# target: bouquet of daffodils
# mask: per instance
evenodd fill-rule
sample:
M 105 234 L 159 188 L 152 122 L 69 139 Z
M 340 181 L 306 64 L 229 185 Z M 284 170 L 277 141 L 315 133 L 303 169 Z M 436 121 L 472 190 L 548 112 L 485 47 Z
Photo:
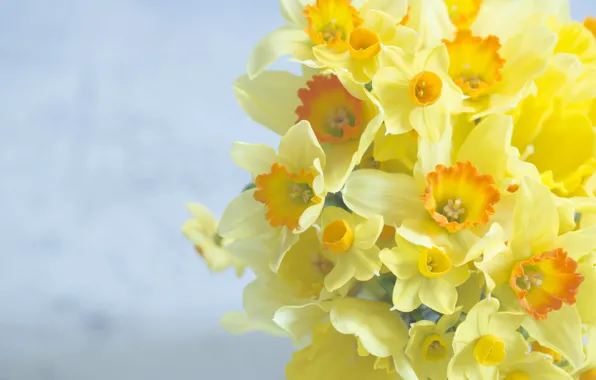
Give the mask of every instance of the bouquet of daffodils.
M 233 88 L 239 103 L 250 117 L 281 136 L 277 149 L 262 144 L 234 143 L 230 157 L 252 175 L 252 182 L 228 206 L 219 222 L 200 204 L 189 205 L 194 216 L 182 229 L 213 272 L 234 266 L 239 276 L 248 267 L 257 278 L 244 289 L 244 311 L 225 314 L 222 323 L 230 332 L 261 331 L 290 338 L 297 348 L 285 371 L 287 379 L 407 379 L 581 379 L 596 379 L 596 123 L 596 19 L 589 18 L 583 23 L 570 21 L 568 0 L 280 0 L 280 6 L 285 25 L 262 38 Z M 301 75 L 265 69 L 284 55 L 301 65 Z

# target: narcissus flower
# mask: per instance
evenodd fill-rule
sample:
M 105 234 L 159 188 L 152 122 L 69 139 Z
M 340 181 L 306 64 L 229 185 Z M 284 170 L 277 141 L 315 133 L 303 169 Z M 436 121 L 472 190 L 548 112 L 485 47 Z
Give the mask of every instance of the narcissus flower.
M 247 64 L 247 70 L 249 77 L 254 78 L 264 71 L 268 66 L 284 55 L 291 55 L 297 60 L 317 65 L 313 52 L 314 47 L 325 46 L 338 52 L 347 51 L 351 48 L 364 55 L 368 54 L 376 49 L 373 45 L 370 50 L 359 44 L 370 42 L 368 38 L 362 39 L 360 27 L 367 18 L 368 13 L 372 11 L 380 11 L 388 15 L 398 23 L 407 13 L 407 2 L 403 0 L 388 2 L 380 2 L 373 0 L 360 1 L 344 0 L 281 0 L 280 6 L 286 25 L 270 33 L 261 40 L 254 50 Z M 353 37 L 353 30 L 357 30 Z
M 324 279 L 326 290 L 333 291 L 340 288 L 354 278 L 359 281 L 366 281 L 379 274 L 381 263 L 379 256 L 379 248 L 375 245 L 383 229 L 383 221 L 381 217 L 374 217 L 368 220 L 364 220 L 338 207 L 328 207 L 323 210 L 320 223 L 322 232 L 322 241 L 328 256 L 334 256 L 332 261 L 336 263 Z
M 385 123 L 388 133 L 397 134 L 408 132 L 413 129 L 424 139 L 438 140 L 441 136 L 448 121 L 449 112 L 457 113 L 462 111 L 463 94 L 448 75 L 449 59 L 446 46 L 439 46 L 432 49 L 418 52 L 412 62 L 407 54 L 402 49 L 387 47 L 383 65 L 373 80 L 373 92 L 378 98 L 385 112 Z
M 523 319 L 523 315 L 504 312 L 499 312 L 499 301 L 493 298 L 480 301 L 470 312 L 456 330 L 453 341 L 454 357 L 449 363 L 448 374 L 448 379 L 499 379 L 500 365 L 510 358 L 521 358 L 527 350 L 527 345 L 523 336 L 517 331 Z
M 278 269 L 284 255 L 296 241 L 299 233 L 303 232 L 315 222 L 322 210 L 326 192 L 323 177 L 323 170 L 326 160 L 325 156 L 308 121 L 302 121 L 294 126 L 283 136 L 277 154 L 273 148 L 259 144 L 235 143 L 232 150 L 232 157 L 238 165 L 250 171 L 254 179 L 256 188 L 245 191 L 230 204 L 225 211 L 219 226 L 219 234 L 225 237 L 237 239 L 263 237 L 263 241 L 267 241 L 272 253 L 271 267 L 274 271 Z
M 381 60 L 385 47 L 390 46 L 396 46 L 410 53 L 414 52 L 416 37 L 413 30 L 397 24 L 395 19 L 383 12 L 373 10 L 367 13 L 362 25 L 353 29 L 347 39 L 347 49 L 337 49 L 337 47 L 322 44 L 313 48 L 313 52 L 316 58 L 323 66 L 337 70 L 346 70 L 357 83 L 364 84 L 370 82 L 379 69 Z
M 417 246 L 398 236 L 396 240 L 397 246 L 392 249 L 386 249 L 381 252 L 380 256 L 383 263 L 396 277 L 393 293 L 394 308 L 406 312 L 412 311 L 423 304 L 438 312 L 445 314 L 452 314 L 455 310 L 457 299 L 457 293 L 456 288 L 467 280 L 469 276 L 467 265 L 454 266 L 453 261 L 448 252 L 439 247 L 431 247 Z
M 218 223 L 210 211 L 203 205 L 196 203 L 189 203 L 187 207 L 194 217 L 183 224 L 182 231 L 187 238 L 193 242 L 196 251 L 204 260 L 209 269 L 213 272 L 219 272 L 224 270 L 231 266 L 235 267 L 238 276 L 242 276 L 244 269 L 244 263 L 239 259 L 226 250 L 226 244 L 232 241 L 222 238 L 217 232 Z
M 525 179 L 516 193 L 517 197 L 513 218 L 513 232 L 506 251 L 484 255 L 483 262 L 476 265 L 488 275 L 487 283 L 489 291 L 494 289 L 493 294 L 501 300 L 504 308 L 518 312 L 525 312 L 529 317 L 524 320 L 523 326 L 539 343 L 555 350 L 577 367 L 582 363 L 581 325 L 582 313 L 593 318 L 592 303 L 589 299 L 592 293 L 589 288 L 582 286 L 587 276 L 594 282 L 595 270 L 590 254 L 596 247 L 596 240 L 587 237 L 596 234 L 595 227 L 559 234 L 559 216 L 554 198 L 545 186 L 532 180 Z M 581 309 L 576 304 L 581 293 L 584 298 Z M 579 265 L 585 260 L 586 265 Z
M 541 26 L 535 26 L 524 30 L 505 41 L 500 41 L 498 37 L 491 35 L 484 37 L 476 36 L 469 30 L 460 30 L 456 33 L 454 38 L 445 40 L 450 60 L 449 74 L 467 97 L 466 105 L 474 108 L 477 113 L 476 117 L 496 112 L 502 112 L 512 109 L 524 98 L 528 95 L 534 80 L 544 71 L 555 46 L 556 38 L 548 28 Z
M 310 123 L 319 143 L 325 152 L 327 159 L 327 164 L 324 169 L 326 185 L 330 192 L 336 192 L 341 189 L 347 176 L 362 159 L 380 127 L 382 122 L 383 114 L 375 99 L 363 88 L 356 85 L 344 76 L 306 69 L 302 77 L 285 72 L 268 71 L 251 81 L 246 75 L 238 79 L 234 86 L 237 99 L 245 111 L 255 120 L 280 135 L 284 135 L 295 122 L 305 120 Z
M 442 316 L 436 324 L 431 321 L 423 320 L 412 324 L 409 333 L 410 339 L 406 348 L 406 354 L 411 361 L 413 367 L 419 378 L 434 380 L 442 380 L 447 378 L 447 366 L 453 355 L 453 350 L 452 345 L 454 332 L 448 330 L 452 329 L 457 323 L 460 317 L 460 311 L 453 314 Z
M 429 231 L 434 230 L 433 225 L 438 226 L 446 232 L 460 232 L 466 235 L 473 235 L 472 231 L 488 227 L 492 215 L 506 185 L 505 177 L 510 173 L 516 160 L 511 151 L 510 142 L 511 120 L 506 117 L 494 115 L 489 117 L 474 128 L 453 159 L 451 149 L 451 131 L 449 126 L 440 143 L 433 143 L 421 138 L 418 150 L 419 159 L 413 177 L 399 173 L 395 174 L 369 169 L 356 170 L 349 178 L 343 191 L 345 203 L 350 209 L 363 216 L 382 215 L 387 223 L 398 225 L 405 221 L 413 220 L 407 224 L 418 226 L 420 234 L 428 236 Z

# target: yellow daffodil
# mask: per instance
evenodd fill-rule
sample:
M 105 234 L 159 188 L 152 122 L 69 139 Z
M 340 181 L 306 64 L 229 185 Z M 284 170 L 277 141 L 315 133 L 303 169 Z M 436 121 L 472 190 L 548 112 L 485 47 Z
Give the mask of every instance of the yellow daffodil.
M 573 379 L 578 380 L 591 380 L 596 379 L 596 325 L 588 325 L 586 340 L 586 359 L 582 367 L 576 370 L 573 375 Z
M 501 300 L 503 307 L 512 311 L 525 313 L 527 317 L 523 320 L 523 326 L 540 344 L 551 348 L 562 355 L 576 368 L 583 363 L 583 354 L 581 336 L 581 320 L 592 321 L 595 315 L 594 306 L 591 300 L 593 287 L 596 282 L 596 269 L 593 265 L 594 259 L 592 252 L 596 247 L 596 227 L 588 228 L 559 234 L 559 215 L 555 198 L 545 185 L 525 178 L 516 194 L 517 198 L 513 218 L 513 231 L 506 250 L 502 252 L 485 253 L 482 263 L 476 265 L 487 274 L 488 289 Z M 588 287 L 583 283 L 589 278 Z
M 577 41 L 569 36 L 560 40 L 545 72 L 535 80 L 536 91 L 521 102 L 513 112 L 515 120 L 513 144 L 518 147 L 527 161 L 535 164 L 542 174 L 544 183 L 560 195 L 567 196 L 581 194 L 583 186 L 596 169 L 595 148 L 595 135 L 589 107 L 596 96 L 596 70 L 582 60 L 582 50 L 573 45 Z M 590 44 L 596 44 L 593 37 L 588 31 L 584 31 Z M 578 46 L 587 46 L 588 42 L 578 42 Z M 575 128 L 563 128 L 564 125 L 573 125 Z M 575 25 L 575 30 L 581 26 Z
M 555 47 L 556 39 L 555 35 L 545 26 L 537 25 L 526 29 L 504 41 L 500 41 L 498 37 L 491 35 L 484 37 L 472 34 L 471 30 L 458 30 L 453 38 L 445 40 L 450 59 L 449 74 L 467 98 L 465 104 L 475 109 L 477 113 L 474 117 L 479 117 L 490 113 L 503 112 L 514 108 L 521 100 L 527 96 L 533 88 L 533 80 L 544 71 Z
M 467 264 L 459 267 L 454 266 L 450 255 L 441 248 L 432 246 L 431 247 L 417 246 L 400 237 L 396 239 L 397 246 L 392 249 L 386 249 L 381 252 L 380 256 L 383 263 L 396 277 L 393 293 L 394 308 L 404 312 L 410 312 L 423 304 L 438 312 L 445 314 L 452 314 L 455 310 L 458 294 L 456 288 L 467 280 L 469 276 Z
M 408 132 L 414 128 L 423 139 L 439 140 L 448 122 L 449 112 L 461 112 L 463 108 L 463 94 L 448 75 L 449 59 L 447 50 L 444 45 L 416 53 L 413 63 L 409 56 L 401 48 L 388 47 L 383 57 L 382 67 L 373 79 L 373 92 L 378 98 L 385 112 L 385 123 L 388 133 L 397 134 Z
M 572 378 L 565 370 L 553 364 L 552 360 L 550 360 L 542 355 L 533 352 L 516 358 L 509 355 L 498 369 L 503 380 L 526 380 L 534 378 L 549 380 L 571 380 Z
M 410 339 L 406 348 L 406 354 L 411 361 L 413 367 L 419 378 L 423 379 L 438 380 L 447 380 L 447 366 L 453 355 L 453 350 L 452 345 L 454 332 L 447 332 L 458 322 L 460 315 L 459 311 L 453 314 L 442 316 L 436 324 L 431 321 L 423 320 L 412 324 L 409 333 Z
M 233 265 L 238 276 L 242 275 L 244 271 L 244 263 L 239 259 L 226 250 L 226 244 L 232 242 L 227 239 L 223 239 L 217 232 L 218 223 L 210 211 L 203 205 L 196 203 L 189 203 L 187 207 L 194 217 L 183 224 L 182 231 L 187 238 L 193 242 L 196 251 L 204 260 L 210 271 L 215 272 L 220 272 Z
M 291 380 L 296 379 L 321 379 L 338 380 L 351 379 L 358 380 L 363 379 L 380 380 L 402 378 L 406 380 L 417 380 L 416 376 L 404 353 L 408 338 L 407 328 L 398 313 L 389 311 L 389 305 L 381 302 L 350 298 L 283 309 L 276 313 L 275 320 L 280 326 L 293 334 L 312 332 L 313 336 L 310 345 L 295 353 L 286 369 L 286 377 Z
M 336 46 L 331 46 L 323 44 L 314 47 L 313 52 L 317 61 L 325 67 L 337 70 L 346 70 L 357 83 L 364 84 L 370 82 L 377 72 L 380 66 L 381 57 L 384 53 L 385 47 L 390 46 L 396 46 L 410 53 L 414 52 L 416 37 L 414 31 L 398 24 L 394 18 L 384 12 L 373 10 L 367 13 L 361 25 L 352 30 L 347 40 L 347 49 L 338 50 Z
M 292 55 L 294 59 L 308 63 L 315 66 L 319 65 L 313 53 L 313 48 L 324 46 L 339 52 L 354 50 L 356 54 L 367 55 L 376 50 L 375 43 L 370 44 L 371 38 L 382 39 L 378 34 L 389 30 L 387 25 L 382 25 L 385 29 L 378 31 L 373 31 L 367 35 L 362 34 L 363 25 L 369 18 L 369 12 L 380 11 L 392 18 L 398 24 L 406 15 L 408 3 L 404 0 L 389 1 L 369 0 L 280 0 L 281 12 L 286 25 L 272 32 L 259 41 L 250 58 L 247 65 L 247 71 L 250 78 L 254 78 L 264 71 L 268 66 L 284 55 Z
M 499 217 L 507 218 L 511 195 L 506 189 L 511 182 L 507 177 L 517 169 L 513 164 L 516 160 L 509 144 L 512 122 L 508 117 L 491 115 L 475 127 L 456 154 L 452 158 L 451 143 L 451 131 L 449 126 L 441 141 L 435 144 L 420 138 L 418 150 L 419 158 L 413 177 L 400 173 L 389 173 L 372 169 L 357 170 L 350 176 L 343 191 L 344 201 L 351 210 L 365 217 L 381 215 L 387 224 L 402 226 L 398 231 L 409 240 L 419 245 L 442 247 L 458 255 L 453 258 L 454 265 L 459 266 L 479 256 L 482 250 L 472 248 L 485 235 L 491 228 L 491 220 L 500 199 L 505 198 L 503 211 Z
M 368 220 L 364 220 L 338 207 L 326 207 L 321 214 L 322 241 L 328 256 L 335 256 L 333 260 L 335 264 L 325 278 L 324 283 L 327 291 L 334 291 L 344 286 L 353 278 L 359 281 L 366 281 L 379 274 L 381 263 L 379 256 L 379 249 L 375 244 L 383 230 L 383 221 L 381 217 L 374 217 Z
M 448 365 L 448 376 L 449 380 L 470 379 L 499 379 L 500 366 L 506 359 L 522 357 L 527 350 L 527 344 L 522 335 L 517 331 L 524 317 L 521 315 L 499 311 L 499 301 L 493 298 L 480 301 L 467 315 L 465 320 L 456 329 L 453 341 L 454 356 Z
M 308 121 L 301 121 L 286 132 L 282 138 L 277 154 L 273 148 L 259 144 L 235 143 L 232 150 L 232 157 L 238 165 L 248 170 L 253 176 L 256 188 L 245 191 L 226 208 L 219 225 L 219 234 L 226 238 L 243 239 L 261 236 L 267 241 L 272 256 L 270 266 L 276 272 L 284 255 L 298 239 L 298 234 L 304 231 L 314 223 L 322 210 L 326 192 L 323 177 L 323 168 L 325 164 L 325 156 Z
M 349 173 L 362 159 L 378 131 L 382 121 L 383 115 L 375 99 L 362 87 L 354 84 L 345 76 L 305 69 L 304 75 L 300 76 L 278 71 L 267 71 L 252 81 L 245 75 L 236 81 L 234 87 L 237 99 L 244 110 L 255 120 L 280 135 L 284 135 L 295 122 L 305 120 L 310 123 L 319 143 L 327 156 L 327 164 L 324 169 L 325 180 L 327 188 L 330 192 L 336 192 L 341 189 Z

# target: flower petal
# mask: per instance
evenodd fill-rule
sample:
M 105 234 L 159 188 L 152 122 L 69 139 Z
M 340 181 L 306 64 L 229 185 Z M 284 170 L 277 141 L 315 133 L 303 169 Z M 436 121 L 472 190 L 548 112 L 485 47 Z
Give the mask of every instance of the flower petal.
M 513 125 L 511 117 L 503 115 L 490 115 L 477 125 L 470 133 L 462 145 L 457 156 L 457 161 L 470 161 L 481 173 L 491 175 L 497 183 L 504 177 L 507 168 L 508 152 L 510 148 Z
M 288 130 L 281 140 L 278 152 L 280 158 L 284 164 L 291 168 L 294 172 L 298 172 L 303 169 L 311 169 L 316 159 L 320 159 L 321 166 L 325 167 L 325 155 L 308 121 L 301 121 Z
M 252 174 L 253 178 L 257 175 L 270 172 L 272 164 L 279 160 L 274 148 L 268 146 L 263 144 L 252 144 L 240 142 L 233 142 L 231 153 L 232 160 L 239 166 L 247 170 Z
M 355 229 L 355 234 L 354 245 L 359 248 L 364 249 L 369 249 L 375 244 L 379 237 L 384 227 L 383 218 L 379 216 L 375 216 L 370 218 L 363 223 L 357 225 Z
M 439 278 L 435 279 L 428 279 L 423 282 L 419 292 L 420 299 L 423 304 L 440 313 L 445 314 L 452 314 L 455 310 L 458 294 L 454 286 L 448 282 Z
M 258 202 L 254 199 L 255 188 L 244 192 L 234 199 L 227 207 L 223 214 L 218 227 L 218 232 L 222 237 L 235 239 L 246 238 L 257 236 L 271 230 L 271 227 L 265 218 L 266 208 L 262 203 Z
M 420 192 L 412 177 L 402 174 L 393 174 L 371 169 L 364 169 L 353 172 L 346 183 L 343 193 L 344 201 L 349 208 L 358 214 L 368 218 L 378 215 L 382 215 L 386 224 L 400 224 L 403 219 L 407 217 L 415 218 L 424 216 L 425 211 L 420 196 Z
M 407 312 L 412 311 L 422 304 L 422 302 L 419 296 L 419 292 L 423 282 L 422 276 L 416 276 L 406 280 L 397 279 L 394 287 L 392 299 L 393 300 L 394 308 L 400 311 Z
M 533 337 L 542 345 L 550 347 L 563 356 L 576 368 L 579 368 L 584 362 L 581 321 L 577 308 L 572 306 L 564 306 L 559 310 L 550 312 L 545 320 L 536 320 L 531 317 L 526 317 L 522 325 L 528 332 Z
M 252 80 L 246 75 L 240 77 L 234 82 L 233 89 L 237 100 L 242 108 L 253 120 L 278 134 L 283 135 L 298 120 L 295 110 L 300 104 L 300 100 L 297 95 L 298 90 L 306 85 L 307 78 L 299 76 L 283 71 L 266 71 Z
M 264 70 L 282 56 L 287 55 L 293 55 L 297 51 L 306 49 L 311 43 L 309 37 L 302 29 L 294 27 L 286 26 L 278 29 L 270 33 L 260 40 L 251 55 L 247 63 L 247 73 L 249 78 L 254 78 L 261 74 Z

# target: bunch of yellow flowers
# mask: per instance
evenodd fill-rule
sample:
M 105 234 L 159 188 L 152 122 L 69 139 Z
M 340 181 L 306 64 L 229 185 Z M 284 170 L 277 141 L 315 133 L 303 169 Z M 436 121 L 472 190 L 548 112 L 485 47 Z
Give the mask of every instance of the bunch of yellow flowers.
M 225 314 L 222 324 L 234 332 L 259 330 L 291 338 L 298 349 L 285 369 L 287 379 L 373 379 L 507 379 L 596 379 L 596 263 L 596 18 L 580 23 L 570 20 L 568 0 L 279 0 L 285 25 L 261 39 L 249 60 L 246 74 L 236 81 L 233 91 L 248 116 L 281 136 L 278 150 L 262 144 L 234 143 L 231 158 L 252 175 L 252 183 L 228 205 L 219 223 L 201 204 L 189 205 L 194 215 L 182 228 L 213 272 L 235 266 L 240 276 L 246 266 L 257 276 L 244 290 L 244 311 Z M 284 55 L 301 65 L 302 75 L 266 69 Z

